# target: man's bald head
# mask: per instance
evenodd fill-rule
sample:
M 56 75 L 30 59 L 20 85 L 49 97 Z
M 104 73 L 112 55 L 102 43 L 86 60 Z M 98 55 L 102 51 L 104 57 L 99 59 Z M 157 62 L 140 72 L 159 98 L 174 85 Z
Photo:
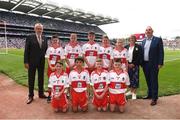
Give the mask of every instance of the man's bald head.
M 151 26 L 147 26 L 145 33 L 149 39 L 150 38 L 153 36 L 153 30 Z

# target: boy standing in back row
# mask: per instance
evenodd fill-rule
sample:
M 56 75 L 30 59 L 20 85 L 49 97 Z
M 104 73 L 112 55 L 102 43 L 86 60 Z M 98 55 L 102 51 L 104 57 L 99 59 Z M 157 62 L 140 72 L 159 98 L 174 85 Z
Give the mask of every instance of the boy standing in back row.
M 87 43 L 83 45 L 82 50 L 83 55 L 85 63 L 85 67 L 88 71 L 90 75 L 91 73 L 95 68 L 95 65 L 97 57 L 98 57 L 99 47 L 100 47 L 99 44 L 98 44 L 94 41 L 95 39 L 95 34 L 94 32 L 90 32 L 89 31 L 88 36 L 89 41 Z

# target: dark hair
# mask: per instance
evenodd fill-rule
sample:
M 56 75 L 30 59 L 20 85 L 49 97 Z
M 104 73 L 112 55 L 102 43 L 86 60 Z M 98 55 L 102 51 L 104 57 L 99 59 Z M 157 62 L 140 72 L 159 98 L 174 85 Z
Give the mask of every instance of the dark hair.
M 58 64 L 62 65 L 63 67 L 63 61 L 62 63 L 59 59 L 58 61 L 56 61 L 55 65 Z
M 120 62 L 121 64 L 121 58 L 117 58 L 117 60 L 116 58 L 114 62 Z
M 80 61 L 84 63 L 84 61 L 83 57 L 77 57 L 76 59 L 75 57 L 75 62 Z
M 136 36 L 135 35 L 131 35 L 129 38 L 129 39 L 132 38 L 136 41 Z
M 92 31 L 88 32 L 88 35 L 94 35 L 96 34 Z
M 59 38 L 57 34 L 56 34 L 52 36 L 51 39 L 58 38 Z

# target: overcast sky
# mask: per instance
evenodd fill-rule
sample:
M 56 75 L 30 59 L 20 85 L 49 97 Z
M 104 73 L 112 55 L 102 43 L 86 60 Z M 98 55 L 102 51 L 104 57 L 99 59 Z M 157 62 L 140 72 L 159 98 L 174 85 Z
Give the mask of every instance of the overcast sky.
M 70 7 L 73 9 L 78 9 L 76 8 L 82 9 L 86 12 L 92 12 L 96 14 L 101 14 L 105 16 L 110 16 L 113 18 L 118 18 L 120 22 L 112 24 L 99 26 L 101 29 L 105 31 L 110 38 L 119 37 L 125 37 L 131 34 L 138 33 L 144 33 L 146 27 L 150 25 L 154 30 L 154 34 L 158 36 L 166 37 L 170 37 L 178 35 L 180 36 L 180 0 L 57 0 L 59 1 L 51 0 L 47 0 L 53 2 L 56 4 L 60 4 L 58 5 L 61 6 L 65 5 Z

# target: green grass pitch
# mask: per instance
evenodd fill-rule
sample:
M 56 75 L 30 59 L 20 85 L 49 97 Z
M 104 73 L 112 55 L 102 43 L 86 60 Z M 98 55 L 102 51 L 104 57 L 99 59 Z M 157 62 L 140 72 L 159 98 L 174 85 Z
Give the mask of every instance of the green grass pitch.
M 180 50 L 172 51 L 174 50 L 165 50 L 165 64 L 161 70 L 160 69 L 159 78 L 159 96 L 163 96 L 176 94 L 180 93 Z M 23 62 L 23 54 L 24 50 L 22 49 L 9 49 L 9 54 L 5 55 L 0 55 L 0 73 L 3 73 L 7 75 L 19 84 L 26 86 L 27 86 L 27 70 L 25 70 Z M 141 68 L 140 73 L 140 87 L 138 90 L 138 97 L 143 97 L 141 96 L 146 95 L 147 88 L 145 80 L 144 75 Z M 47 80 L 46 70 L 45 72 L 45 89 L 47 89 L 48 79 Z M 37 79 L 36 81 L 35 87 L 37 90 Z M 46 67 L 47 69 L 47 65 L 46 63 Z

